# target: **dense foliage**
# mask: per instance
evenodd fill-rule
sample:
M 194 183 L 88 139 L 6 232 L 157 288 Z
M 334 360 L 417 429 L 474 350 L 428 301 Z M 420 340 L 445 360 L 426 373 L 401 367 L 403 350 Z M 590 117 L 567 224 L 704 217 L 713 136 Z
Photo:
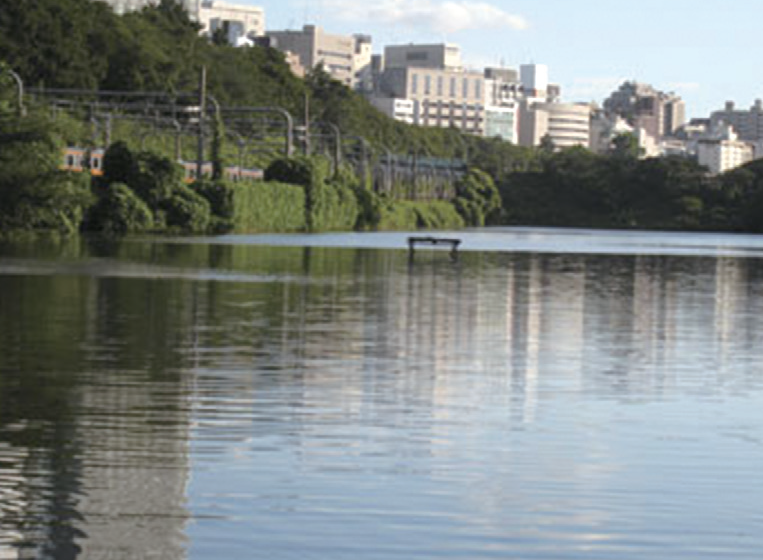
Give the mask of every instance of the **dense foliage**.
M 515 172 L 504 175 L 499 184 L 505 215 L 504 222 L 512 224 L 588 227 L 749 231 L 760 231 L 763 226 L 763 165 L 757 161 L 717 177 L 709 176 L 707 170 L 691 159 L 680 157 L 637 159 L 634 153 L 599 156 L 575 147 L 545 156 L 537 169 L 527 172 Z
M 232 194 L 233 208 L 231 227 L 234 232 L 241 233 L 270 232 L 297 232 L 306 230 L 305 193 L 302 187 L 289 184 L 274 182 L 259 182 L 257 183 L 241 183 L 229 185 Z
M 85 211 L 92 201 L 87 178 L 59 171 L 61 152 L 66 140 L 66 133 L 61 124 L 52 122 L 44 113 L 35 111 L 21 119 L 7 97 L 8 87 L 0 87 L 0 163 L 0 230 L 37 229 L 47 229 L 68 232 L 77 231 L 81 224 Z M 0 85 L 5 85 L 0 75 Z

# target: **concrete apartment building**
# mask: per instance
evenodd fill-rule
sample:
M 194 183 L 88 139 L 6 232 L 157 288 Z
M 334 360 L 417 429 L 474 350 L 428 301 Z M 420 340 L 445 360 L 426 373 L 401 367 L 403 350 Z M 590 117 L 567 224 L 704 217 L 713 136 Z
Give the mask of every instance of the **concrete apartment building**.
M 748 110 L 740 110 L 736 108 L 734 102 L 727 101 L 724 110 L 713 112 L 710 118 L 710 128 L 716 128 L 724 124 L 731 126 L 737 132 L 739 139 L 746 141 L 755 142 L 763 140 L 763 100 L 756 100 L 753 106 Z
M 245 44 L 253 44 L 253 38 L 264 35 L 265 29 L 265 17 L 264 8 L 228 3 L 217 0 L 202 0 L 199 9 L 198 20 L 202 27 L 201 32 L 210 37 L 221 28 L 231 45 L 238 46 Z
M 406 68 L 385 68 L 380 84 L 384 98 L 403 99 L 413 102 L 414 111 L 414 123 L 423 126 L 455 127 L 474 134 L 482 134 L 484 122 L 484 77 L 482 73 L 428 68 L 404 67 Z
M 459 46 L 449 44 L 430 44 L 422 45 L 408 44 L 386 46 L 383 59 L 376 59 L 374 66 L 376 75 L 373 81 L 375 85 L 371 100 L 374 105 L 391 117 L 408 122 L 408 117 L 402 118 L 390 109 L 394 107 L 407 107 L 410 102 L 413 106 L 413 123 L 421 126 L 440 127 L 455 127 L 472 134 L 483 135 L 485 128 L 485 79 L 482 72 L 464 70 Z
M 700 139 L 697 145 L 697 159 L 700 165 L 706 166 L 712 174 L 719 174 L 747 163 L 755 158 L 755 151 L 753 145 L 748 142 L 742 141 L 731 125 L 724 124 L 717 129 L 713 137 Z
M 270 38 L 272 46 L 282 51 L 289 52 L 298 57 L 301 65 L 306 71 L 320 65 L 335 79 L 354 89 L 363 78 L 363 73 L 371 64 L 371 38 L 365 35 L 345 36 L 325 33 L 322 28 L 314 25 L 305 25 L 302 30 L 269 31 L 265 34 Z
M 626 119 L 631 126 L 642 129 L 658 142 L 669 136 L 673 136 L 685 122 L 685 103 L 678 95 L 659 91 L 647 84 L 626 81 L 604 101 L 604 109 L 608 114 L 621 116 Z

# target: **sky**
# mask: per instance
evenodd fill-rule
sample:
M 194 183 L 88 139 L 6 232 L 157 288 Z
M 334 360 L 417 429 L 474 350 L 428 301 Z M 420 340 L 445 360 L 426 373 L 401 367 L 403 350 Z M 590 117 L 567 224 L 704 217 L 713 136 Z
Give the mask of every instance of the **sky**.
M 757 98 L 763 98 L 763 80 L 755 61 L 763 60 L 763 40 L 758 39 L 763 19 L 763 3 L 759 0 L 693 0 L 635 0 L 616 2 L 600 0 L 231 0 L 265 8 L 266 29 L 297 29 L 307 22 L 320 25 L 326 32 L 340 34 L 364 33 L 372 36 L 375 53 L 388 44 L 448 42 L 461 45 L 463 61 L 468 67 L 501 66 L 515 67 L 524 63 L 548 64 L 551 82 L 561 84 L 563 101 L 602 101 L 626 79 L 652 84 L 659 90 L 676 92 L 686 101 L 688 117 L 708 117 L 711 111 L 721 109 L 727 100 L 734 100 L 738 107 L 749 108 Z

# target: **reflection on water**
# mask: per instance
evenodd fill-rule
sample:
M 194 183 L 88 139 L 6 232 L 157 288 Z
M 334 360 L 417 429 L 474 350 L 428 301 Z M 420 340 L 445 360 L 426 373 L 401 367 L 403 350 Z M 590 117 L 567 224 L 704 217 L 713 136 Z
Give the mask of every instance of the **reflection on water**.
M 60 247 L 38 243 L 0 246 L 0 426 L 0 558 L 673 558 L 757 558 L 763 547 L 761 405 L 763 382 L 763 265 L 755 258 L 620 255 L 465 253 L 455 265 L 443 253 L 423 252 L 410 266 L 404 251 L 139 242 L 108 243 L 79 240 Z

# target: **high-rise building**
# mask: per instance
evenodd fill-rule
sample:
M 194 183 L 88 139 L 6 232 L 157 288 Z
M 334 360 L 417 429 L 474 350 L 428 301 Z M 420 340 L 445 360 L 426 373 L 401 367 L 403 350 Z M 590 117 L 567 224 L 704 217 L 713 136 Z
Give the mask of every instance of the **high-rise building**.
M 380 90 L 376 96 L 388 98 L 407 99 L 414 103 L 414 123 L 422 126 L 455 127 L 469 133 L 481 135 L 484 131 L 485 85 L 484 75 L 480 72 L 408 66 L 402 67 L 385 68 L 380 80 Z
M 546 98 L 549 84 L 549 74 L 547 65 L 537 64 L 526 64 L 520 66 L 520 80 L 523 96 L 527 98 Z
M 642 129 L 658 142 L 667 136 L 673 136 L 676 132 L 685 122 L 685 103 L 678 95 L 659 91 L 649 85 L 636 82 L 626 81 L 604 101 L 604 109 L 608 114 L 617 115 L 625 119 L 633 127 Z
M 758 99 L 749 110 L 741 110 L 736 108 L 734 103 L 729 100 L 726 104 L 724 110 L 713 112 L 710 118 L 710 125 L 712 129 L 724 124 L 732 126 L 741 140 L 755 142 L 763 140 L 763 100 Z
M 484 111 L 486 92 L 484 75 L 480 72 L 465 70 L 462 65 L 460 47 L 449 44 L 409 44 L 386 46 L 384 57 L 374 57 L 372 61 L 372 91 L 369 96 L 372 103 L 390 117 L 405 122 L 410 122 L 410 114 L 407 108 L 412 104 L 413 110 L 413 124 L 436 127 L 454 127 L 473 134 L 483 134 L 485 125 Z
M 364 67 L 370 66 L 371 60 L 371 38 L 366 35 L 349 36 L 328 34 L 320 27 L 313 25 L 305 25 L 302 30 L 267 31 L 267 36 L 271 38 L 272 46 L 280 50 L 289 52 L 299 57 L 301 65 L 308 70 L 320 65 L 335 79 L 350 87 L 357 87 L 363 76 Z

